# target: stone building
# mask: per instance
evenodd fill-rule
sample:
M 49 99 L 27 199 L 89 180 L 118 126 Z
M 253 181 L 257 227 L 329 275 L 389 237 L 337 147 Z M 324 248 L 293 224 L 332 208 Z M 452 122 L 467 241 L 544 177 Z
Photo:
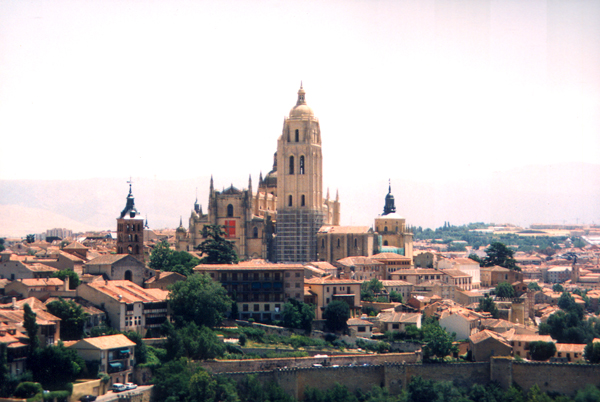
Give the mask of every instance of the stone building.
M 396 213 L 395 199 L 391 192 L 391 184 L 390 184 L 388 193 L 385 198 L 385 204 L 383 214 L 375 218 L 375 231 L 378 235 L 377 246 L 379 253 L 392 252 L 403 255 L 412 261 L 413 253 L 413 234 L 406 227 L 405 218 Z
M 278 141 L 272 169 L 264 179 L 261 173 L 256 191 L 254 191 L 250 177 L 247 189 L 240 190 L 232 186 L 220 192 L 215 190 L 212 176 L 207 213 L 203 213 L 202 207 L 196 201 L 190 217 L 188 231 L 184 228 L 182 222 L 176 233 L 176 250 L 194 250 L 203 240 L 202 232 L 205 225 L 214 224 L 223 226 L 227 238 L 232 241 L 239 256 L 243 259 L 259 258 L 282 262 L 305 262 L 317 260 L 317 231 L 324 225 L 337 226 L 340 222 L 340 204 L 338 194 L 334 200 L 329 199 L 329 193 L 323 198 L 323 183 L 321 136 L 319 122 L 306 102 L 304 89 L 300 86 L 296 104 L 285 119 L 282 133 Z

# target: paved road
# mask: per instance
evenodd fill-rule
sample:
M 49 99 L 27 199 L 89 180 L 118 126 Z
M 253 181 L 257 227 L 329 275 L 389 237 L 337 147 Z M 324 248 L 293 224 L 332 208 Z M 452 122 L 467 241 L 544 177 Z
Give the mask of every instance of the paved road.
M 110 402 L 117 401 L 120 394 L 121 395 L 125 395 L 131 393 L 135 393 L 144 391 L 153 386 L 151 385 L 147 385 L 145 386 L 139 386 L 138 388 L 131 390 L 121 392 L 117 392 L 109 391 L 104 395 L 100 396 L 96 399 L 96 402 Z

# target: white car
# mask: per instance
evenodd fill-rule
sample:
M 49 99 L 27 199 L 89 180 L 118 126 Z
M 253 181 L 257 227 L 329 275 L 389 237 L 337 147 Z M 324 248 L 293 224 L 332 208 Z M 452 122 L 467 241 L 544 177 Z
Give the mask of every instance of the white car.
M 128 383 L 125 384 L 127 390 L 130 390 L 135 389 L 139 386 L 137 384 L 128 382 Z
M 126 385 L 121 383 L 114 383 L 112 386 L 113 393 L 114 392 L 119 392 L 126 391 L 127 389 Z

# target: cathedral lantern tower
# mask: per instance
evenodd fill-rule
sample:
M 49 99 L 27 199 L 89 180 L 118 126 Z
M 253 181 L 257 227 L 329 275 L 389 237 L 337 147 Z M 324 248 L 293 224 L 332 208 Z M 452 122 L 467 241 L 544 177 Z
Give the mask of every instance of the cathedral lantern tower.
M 317 257 L 316 242 L 316 234 L 323 224 L 324 217 L 322 187 L 322 163 L 321 136 L 319 122 L 312 110 L 306 103 L 305 92 L 301 84 L 296 105 L 292 108 L 284 123 L 282 135 L 278 138 L 277 157 L 278 172 L 277 177 L 277 262 L 298 262 L 315 261 Z
M 127 197 L 126 205 L 117 220 L 117 254 L 130 254 L 144 264 L 144 252 L 143 241 L 144 221 L 134 204 L 134 198 L 132 194 L 131 181 L 129 181 L 129 193 Z

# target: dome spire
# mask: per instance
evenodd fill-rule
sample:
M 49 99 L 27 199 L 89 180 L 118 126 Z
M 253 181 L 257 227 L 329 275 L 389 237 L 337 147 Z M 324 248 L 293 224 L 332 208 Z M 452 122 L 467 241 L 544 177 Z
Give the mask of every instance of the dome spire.
M 302 105 L 306 105 L 305 92 L 302 85 L 302 81 L 301 84 L 300 88 L 298 92 L 298 98 L 296 106 Z
M 385 198 L 385 203 L 384 208 L 383 215 L 387 215 L 391 213 L 395 213 L 396 212 L 395 201 L 394 197 L 391 193 L 391 180 L 389 180 L 389 191 Z

